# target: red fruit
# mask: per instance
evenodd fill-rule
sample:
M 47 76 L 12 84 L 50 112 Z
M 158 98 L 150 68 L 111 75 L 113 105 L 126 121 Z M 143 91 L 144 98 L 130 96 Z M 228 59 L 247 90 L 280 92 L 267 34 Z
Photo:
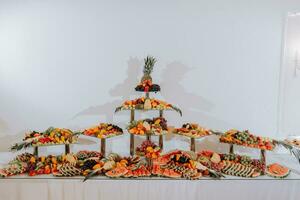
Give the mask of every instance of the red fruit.
M 29 176 L 35 176 L 36 174 L 36 172 L 34 170 L 29 172 Z
M 44 169 L 40 168 L 42 169 L 38 169 L 36 172 L 36 174 L 44 174 Z

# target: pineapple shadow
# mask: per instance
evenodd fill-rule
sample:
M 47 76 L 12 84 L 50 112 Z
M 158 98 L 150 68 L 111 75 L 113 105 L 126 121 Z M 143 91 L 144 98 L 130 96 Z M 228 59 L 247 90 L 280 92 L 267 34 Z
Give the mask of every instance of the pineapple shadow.
M 104 116 L 107 122 L 114 122 L 114 119 L 115 115 L 122 116 L 122 115 L 127 116 L 128 116 L 128 121 L 125 123 L 128 123 L 130 116 L 131 115 L 125 112 L 126 111 L 115 114 L 114 115 L 115 109 L 115 108 L 121 105 L 124 101 L 130 99 L 133 95 L 137 95 L 134 89 L 135 85 L 139 82 L 138 78 L 143 61 L 136 58 L 130 58 L 127 62 L 128 66 L 127 71 L 127 77 L 123 82 L 118 84 L 112 88 L 109 92 L 110 96 L 114 98 L 115 99 L 104 104 L 92 106 L 85 109 L 76 114 L 73 118 L 73 119 L 81 116 L 87 116 L 91 115 Z

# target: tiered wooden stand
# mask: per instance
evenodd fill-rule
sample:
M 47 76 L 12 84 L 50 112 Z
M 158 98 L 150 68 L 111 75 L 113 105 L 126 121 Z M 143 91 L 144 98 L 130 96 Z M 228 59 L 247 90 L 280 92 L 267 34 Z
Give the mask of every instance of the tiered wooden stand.
M 174 109 L 119 109 L 121 110 L 116 109 L 116 112 L 122 110 L 130 110 L 130 123 L 131 123 L 136 120 L 135 117 L 135 112 L 138 111 L 159 111 L 159 117 L 163 117 L 164 113 L 165 110 L 172 110 Z M 137 135 L 131 134 L 130 135 L 130 155 L 134 155 L 135 153 L 135 136 Z M 163 134 L 161 135 L 153 135 L 147 134 L 149 135 L 145 135 L 147 140 L 151 140 L 151 137 L 154 136 L 158 136 L 159 138 L 159 146 L 162 150 L 164 146 L 163 142 L 164 143 L 163 139 Z M 145 94 L 145 98 L 148 99 L 150 98 L 149 92 L 144 92 Z M 180 110 L 180 114 L 182 114 L 181 112 Z M 141 136 L 143 135 L 138 135 Z
M 209 136 L 211 135 L 207 135 L 196 137 L 192 137 L 185 135 L 174 132 L 173 132 L 174 134 L 189 138 L 190 140 L 190 151 L 196 152 L 196 140 L 202 139 Z
M 37 146 L 33 146 L 33 153 L 37 158 L 39 154 L 39 147 L 43 147 L 52 146 L 64 145 L 65 149 L 65 154 L 67 154 L 71 152 L 70 148 L 70 144 L 53 144 L 49 145 L 45 145 Z
M 135 136 L 137 135 L 131 134 L 130 135 L 130 155 L 132 155 L 133 156 L 135 152 Z M 135 110 L 133 109 L 131 110 L 130 111 L 130 123 L 134 121 L 135 121 Z M 159 135 L 158 138 L 159 136 L 159 146 L 162 150 L 163 148 L 163 135 Z M 151 142 L 151 136 L 155 136 L 157 135 L 153 135 L 147 134 L 149 135 L 145 135 L 147 140 L 150 140 Z M 159 117 L 163 117 L 163 111 L 165 110 L 159 110 Z M 147 96 L 147 92 L 146 94 L 146 98 L 148 95 L 148 99 L 149 97 L 149 93 Z M 142 110 L 145 111 L 149 111 L 148 109 L 146 110 Z M 140 108 L 139 110 L 141 110 Z

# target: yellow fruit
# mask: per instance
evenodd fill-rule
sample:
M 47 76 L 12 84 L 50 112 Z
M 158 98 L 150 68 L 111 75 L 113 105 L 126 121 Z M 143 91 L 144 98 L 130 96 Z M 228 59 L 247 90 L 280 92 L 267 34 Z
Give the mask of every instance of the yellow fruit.
M 30 160 L 31 163 L 35 163 L 36 161 L 35 157 L 31 157 Z
M 45 162 L 45 156 L 42 156 L 41 158 L 41 162 Z
M 93 170 L 101 168 L 101 165 L 99 164 L 97 164 L 93 166 Z
M 151 153 L 155 150 L 153 148 L 149 146 L 149 147 L 146 148 L 146 151 L 151 152 Z

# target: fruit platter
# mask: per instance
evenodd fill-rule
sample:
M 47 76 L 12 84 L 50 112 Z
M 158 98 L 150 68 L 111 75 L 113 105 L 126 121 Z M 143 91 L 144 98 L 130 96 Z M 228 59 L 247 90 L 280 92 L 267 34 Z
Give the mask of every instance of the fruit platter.
M 198 124 L 192 123 L 184 123 L 181 128 L 176 128 L 173 133 L 176 134 L 181 135 L 192 138 L 197 138 L 195 139 L 201 138 L 206 136 L 211 135 L 211 131 L 210 130 L 200 126 Z
M 148 98 L 143 97 L 139 98 L 132 100 L 125 101 L 122 105 L 116 108 L 115 112 L 117 112 L 123 110 L 173 110 L 177 112 L 181 115 L 182 115 L 182 113 L 180 109 L 164 101 L 152 98 Z
M 148 93 L 149 92 L 159 92 L 160 90 L 160 86 L 156 84 L 153 84 L 152 81 L 151 73 L 152 73 L 155 62 L 156 64 L 156 60 L 155 58 L 151 56 L 147 56 L 144 60 L 144 63 L 143 76 L 140 82 L 135 88 L 135 90 L 140 92 L 144 92 Z
M 16 151 L 20 150 L 24 148 L 31 147 L 47 146 L 56 145 L 60 145 L 73 144 L 77 142 L 79 133 L 73 133 L 71 130 L 62 128 L 55 128 L 51 127 L 46 130 L 47 131 L 41 132 L 33 131 L 29 133 L 26 134 L 25 137 L 22 142 L 14 144 L 11 148 L 11 151 Z
M 243 156 L 235 154 L 220 154 L 215 152 L 209 151 L 205 150 L 207 151 L 202 151 L 198 153 L 198 156 L 197 161 L 198 161 L 205 166 L 218 172 L 220 172 L 224 174 L 232 176 L 236 176 L 248 178 L 254 178 L 264 174 L 265 172 L 265 163 L 258 159 L 252 159 L 248 156 L 243 155 Z
M 95 137 L 100 139 L 104 139 L 120 135 L 124 134 L 123 133 L 123 131 L 119 126 L 111 124 L 105 123 L 100 123 L 99 125 L 89 128 L 85 130 L 84 130 L 82 134 L 88 136 Z
M 225 143 L 234 144 L 248 147 L 253 148 L 257 148 L 263 150 L 273 150 L 275 147 L 275 141 L 266 137 L 256 136 L 248 132 L 250 131 L 247 130 L 243 131 L 239 131 L 233 129 L 228 131 L 220 137 L 220 142 Z
M 140 120 L 136 121 L 132 121 L 127 128 L 127 129 L 130 134 L 144 136 L 151 135 L 155 135 L 157 136 L 166 134 L 168 131 L 167 122 L 164 118 L 160 117 L 156 117 L 158 118 Z

